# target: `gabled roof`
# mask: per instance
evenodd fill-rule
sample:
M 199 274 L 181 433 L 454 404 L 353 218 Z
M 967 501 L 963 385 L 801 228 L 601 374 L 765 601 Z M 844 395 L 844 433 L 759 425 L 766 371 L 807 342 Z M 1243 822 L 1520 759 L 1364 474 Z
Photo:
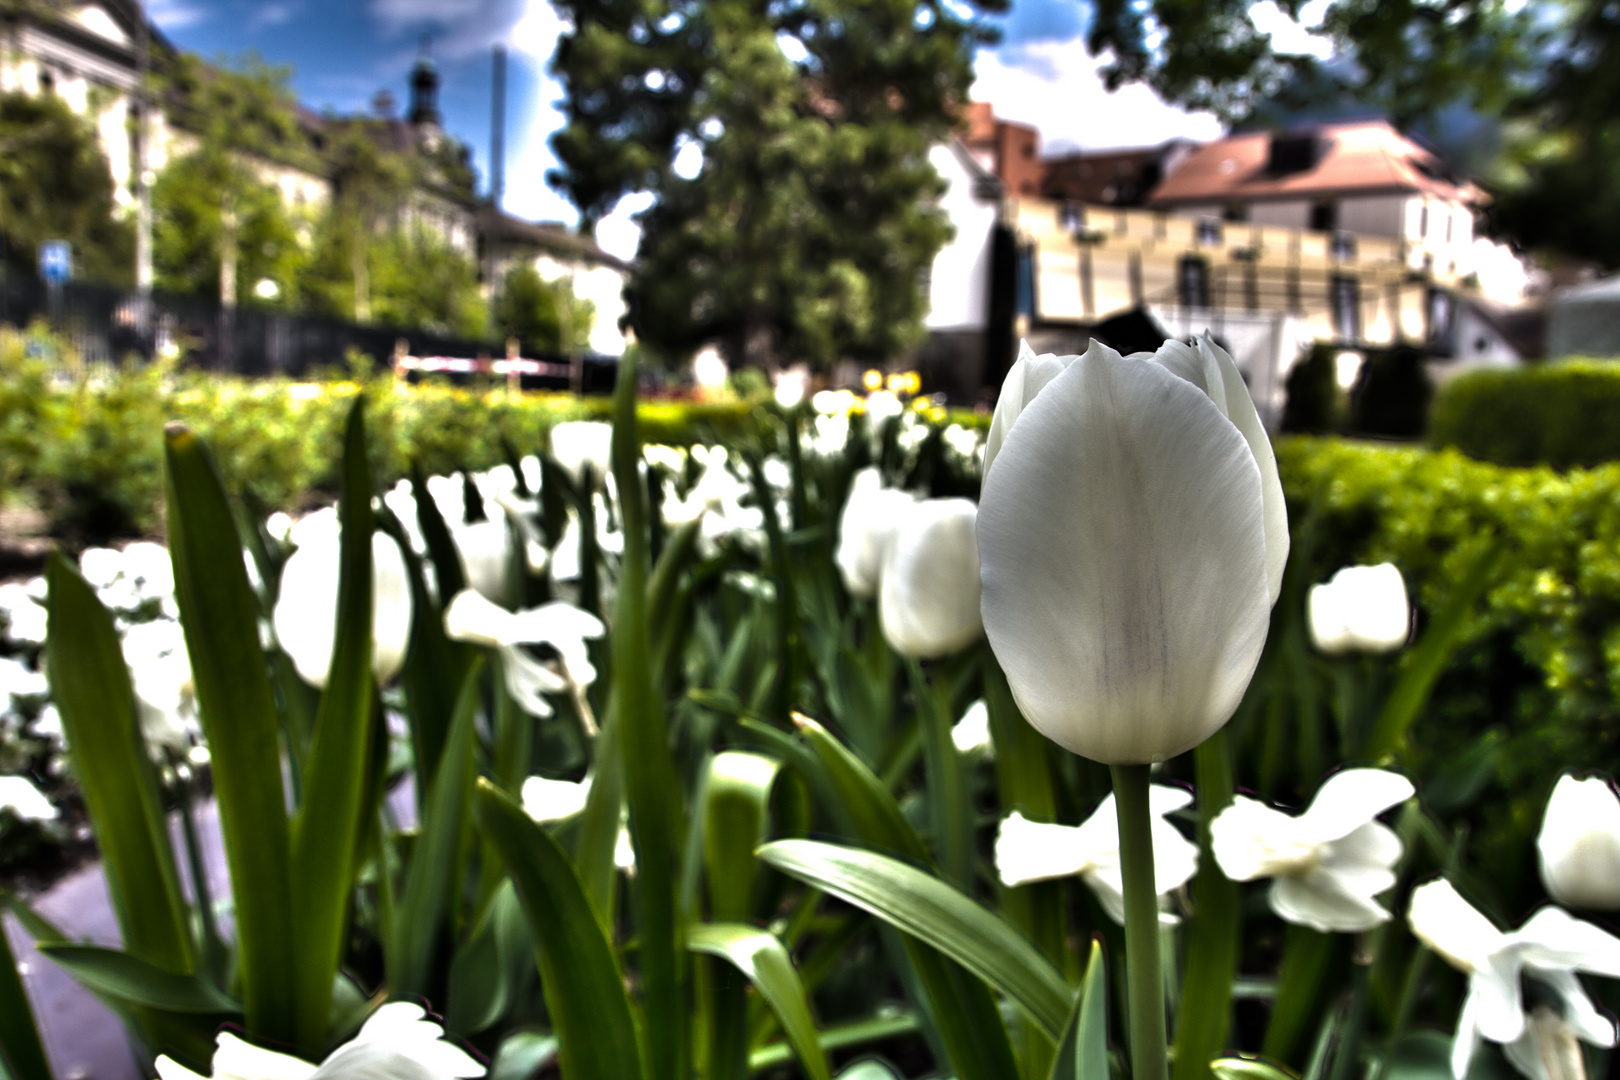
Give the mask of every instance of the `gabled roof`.
M 530 222 L 486 206 L 476 212 L 479 233 L 487 243 L 512 247 L 523 247 L 542 250 L 566 258 L 627 271 L 631 269 L 630 264 L 602 250 L 592 238 L 575 233 L 562 224 L 553 222 Z
M 1407 192 L 1421 193 L 1472 204 L 1483 202 L 1483 193 L 1471 183 L 1448 175 L 1439 159 L 1424 147 L 1399 133 L 1385 119 L 1320 125 L 1314 129 L 1281 133 L 1262 131 L 1233 135 L 1198 148 L 1154 189 L 1147 202 L 1153 208 L 1202 203 Z M 1269 168 L 1273 139 L 1301 140 L 1314 135 L 1314 163 L 1297 171 L 1279 172 Z

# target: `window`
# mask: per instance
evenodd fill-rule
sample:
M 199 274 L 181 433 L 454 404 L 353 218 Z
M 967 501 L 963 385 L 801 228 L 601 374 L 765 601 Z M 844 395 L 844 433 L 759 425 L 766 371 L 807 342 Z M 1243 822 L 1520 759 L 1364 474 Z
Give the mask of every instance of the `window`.
M 1200 218 L 1196 227 L 1196 242 L 1201 246 L 1219 246 L 1222 242 L 1223 229 L 1220 222 L 1212 218 Z
M 1330 254 L 1334 260 L 1345 261 L 1354 259 L 1356 255 L 1356 241 L 1354 235 L 1346 232 L 1338 232 L 1333 235 L 1330 245 Z
M 1330 282 L 1330 293 L 1334 330 L 1341 340 L 1354 341 L 1360 339 L 1359 282 L 1355 277 L 1348 275 L 1335 275 Z
M 1227 204 L 1223 211 L 1223 220 L 1227 222 L 1241 223 L 1249 221 L 1249 208 L 1247 202 L 1235 201 Z
M 1319 199 L 1314 202 L 1311 208 L 1309 220 L 1309 228 L 1314 231 L 1329 232 L 1334 231 L 1338 226 L 1338 201 L 1334 199 Z
M 1178 269 L 1178 300 L 1182 306 L 1198 308 L 1209 308 L 1209 271 L 1207 261 L 1199 256 L 1188 255 L 1181 258 Z

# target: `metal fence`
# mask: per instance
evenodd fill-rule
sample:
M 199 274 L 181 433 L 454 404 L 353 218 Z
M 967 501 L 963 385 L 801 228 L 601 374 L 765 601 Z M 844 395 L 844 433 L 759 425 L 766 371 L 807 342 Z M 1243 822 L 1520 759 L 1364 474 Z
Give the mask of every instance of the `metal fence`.
M 504 346 L 495 343 L 254 307 L 240 307 L 228 312 L 206 298 L 155 292 L 144 318 L 140 298 L 133 292 L 94 283 L 71 282 L 54 288 L 14 272 L 0 272 L 0 323 L 21 326 L 42 318 L 65 336 L 87 365 L 121 363 L 132 356 L 143 361 L 168 350 L 176 350 L 188 367 L 236 375 L 305 377 L 321 369 L 342 366 L 353 349 L 382 365 L 401 355 L 459 358 L 475 362 L 440 376 L 457 382 L 480 378 L 505 356 Z M 525 371 L 520 380 L 526 389 L 572 389 L 587 393 L 610 392 L 616 370 L 617 358 L 598 355 L 530 354 L 540 372 Z

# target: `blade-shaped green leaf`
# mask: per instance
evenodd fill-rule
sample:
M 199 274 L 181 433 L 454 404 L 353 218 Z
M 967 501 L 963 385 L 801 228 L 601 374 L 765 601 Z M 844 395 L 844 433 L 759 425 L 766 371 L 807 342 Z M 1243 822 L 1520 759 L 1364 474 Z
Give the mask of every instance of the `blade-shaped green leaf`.
M 801 735 L 815 753 L 838 800 L 836 806 L 849 816 L 851 827 L 866 844 L 892 851 L 922 865 L 932 865 L 932 859 L 926 847 L 881 780 L 820 724 L 803 715 L 795 715 L 793 719 Z
M 427 996 L 436 946 L 455 890 L 459 888 L 464 877 L 458 864 L 469 811 L 474 773 L 474 721 L 478 707 L 482 658 L 477 657 L 463 679 L 448 738 L 426 804 L 426 812 L 414 846 L 403 895 L 396 917 L 396 941 L 389 957 L 389 984 L 392 993 L 414 996 Z
M 762 833 L 778 763 L 762 755 L 741 751 L 725 751 L 712 758 L 705 794 L 704 861 L 708 877 L 711 917 L 718 922 L 739 922 L 748 918 L 755 871 L 755 851 L 764 837 Z
M 544 995 L 561 1047 L 564 1080 L 637 1080 L 645 1075 L 640 1045 L 623 979 L 610 942 L 582 888 L 572 862 L 554 840 L 513 801 L 488 781 L 479 779 L 474 799 L 474 820 L 507 865 L 535 937 Z
M 637 869 L 631 888 L 641 946 L 638 952 L 651 1072 L 655 1080 L 680 1080 L 686 1073 L 688 1031 L 684 948 L 678 906 L 678 861 L 684 818 L 662 703 L 655 693 L 650 666 L 647 612 L 648 538 L 644 492 L 638 472 L 641 454 L 636 424 L 636 364 L 632 354 L 620 361 L 613 406 L 612 463 L 620 503 L 623 546 L 612 636 L 612 694 L 618 728 L 617 742 Z M 581 525 L 587 541 L 594 541 L 594 529 L 582 514 Z M 595 567 L 582 560 L 582 572 L 591 577 Z
M 935 666 L 932 683 L 915 659 L 907 662 L 907 673 L 917 705 L 917 722 L 922 735 L 927 778 L 928 805 L 939 865 L 944 877 L 959 888 L 972 888 L 975 862 L 972 800 L 968 791 L 966 769 L 952 739 L 952 713 L 947 677 L 940 664 Z
M 35 1024 L 35 1020 L 2 922 L 0 922 L 0 1074 L 11 1080 L 52 1080 L 52 1074 Z M 7 909 L 0 903 L 0 916 Z
M 348 912 L 372 747 L 373 654 L 372 490 L 364 424 L 364 397 L 357 397 L 346 424 L 339 512 L 341 527 L 336 643 L 318 712 L 305 780 L 303 804 L 292 828 L 291 867 L 297 886 L 292 897 L 300 940 L 295 962 L 299 973 L 298 1046 L 313 1057 L 326 1049 L 333 981 L 342 952 L 344 923 Z
M 73 767 L 89 811 L 127 949 L 151 963 L 172 972 L 189 973 L 196 967 L 187 915 L 156 780 L 138 724 L 133 691 L 113 621 L 91 587 L 58 551 L 48 561 L 49 596 L 47 673 L 72 754 Z
M 733 923 L 711 923 L 689 927 L 687 942 L 690 949 L 725 959 L 746 976 L 776 1013 L 810 1080 L 829 1080 L 829 1072 L 805 991 L 786 949 L 775 935 L 745 924 Z
M 177 591 L 202 725 L 207 736 L 234 897 L 240 979 L 249 1034 L 284 1043 L 296 1042 L 297 974 L 289 960 L 301 947 L 294 932 L 290 847 L 281 770 L 277 715 L 259 635 L 259 609 L 248 581 L 236 528 L 217 468 L 200 439 L 179 424 L 166 428 L 168 534 Z
M 1222 874 L 1212 852 L 1209 829 L 1214 817 L 1232 803 L 1234 784 L 1227 729 L 1222 729 L 1196 749 L 1200 857 L 1198 874 L 1193 883 L 1194 912 L 1186 934 L 1186 962 L 1176 1034 L 1173 1080 L 1208 1080 L 1209 1062 L 1224 1050 L 1230 1020 L 1232 987 L 1237 968 L 1241 915 L 1241 898 L 1238 885 Z
M 1080 992 L 1075 1003 L 1073 1016 L 1066 1030 L 1050 1071 L 1050 1080 L 1109 1080 L 1107 1008 L 1108 985 L 1103 951 L 1099 940 L 1093 939 Z
M 556 1056 L 558 1046 L 556 1038 L 552 1035 L 520 1030 L 512 1033 L 505 1038 L 496 1052 L 488 1080 L 530 1080 Z
M 1209 1068 L 1217 1080 L 1297 1080 L 1295 1074 L 1280 1066 L 1256 1057 L 1226 1057 L 1209 1062 Z
M 1392 690 L 1363 748 L 1362 756 L 1376 761 L 1404 747 L 1407 733 L 1421 711 L 1457 643 L 1473 608 L 1490 583 L 1495 566 L 1506 549 L 1506 541 L 1495 537 L 1476 554 L 1443 608 L 1408 655 L 1402 674 Z
M 1075 991 L 1033 946 L 999 917 L 938 878 L 886 855 L 818 841 L 789 839 L 772 842 L 759 849 L 759 857 L 770 866 L 844 899 L 936 948 L 1019 1003 L 1054 1039 L 1061 1036 L 1073 1006 Z
M 240 1014 L 241 1004 L 200 976 L 178 974 L 161 969 L 136 956 L 118 950 L 87 945 L 41 942 L 38 949 L 87 987 L 134 1005 L 172 1012 L 218 1014 Z
M 921 1025 L 917 1013 L 908 1011 L 893 1015 L 888 1015 L 830 1026 L 820 1032 L 819 1042 L 824 1052 L 835 1052 L 916 1033 Z M 795 1055 L 791 1045 L 785 1042 L 773 1042 L 750 1052 L 748 1063 L 750 1073 L 757 1073 L 787 1065 Z M 846 1080 L 857 1072 L 858 1065 L 839 1073 L 838 1080 Z

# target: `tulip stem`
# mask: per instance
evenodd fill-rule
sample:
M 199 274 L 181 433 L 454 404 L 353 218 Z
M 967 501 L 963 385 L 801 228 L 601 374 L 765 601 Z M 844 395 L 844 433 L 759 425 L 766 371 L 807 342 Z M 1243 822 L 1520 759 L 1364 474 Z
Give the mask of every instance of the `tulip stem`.
M 1132 1080 L 1168 1080 L 1167 1038 L 1159 952 L 1159 915 L 1151 832 L 1151 815 L 1149 801 L 1150 769 L 1148 765 L 1111 765 L 1118 821 L 1126 919 L 1126 936 Z

